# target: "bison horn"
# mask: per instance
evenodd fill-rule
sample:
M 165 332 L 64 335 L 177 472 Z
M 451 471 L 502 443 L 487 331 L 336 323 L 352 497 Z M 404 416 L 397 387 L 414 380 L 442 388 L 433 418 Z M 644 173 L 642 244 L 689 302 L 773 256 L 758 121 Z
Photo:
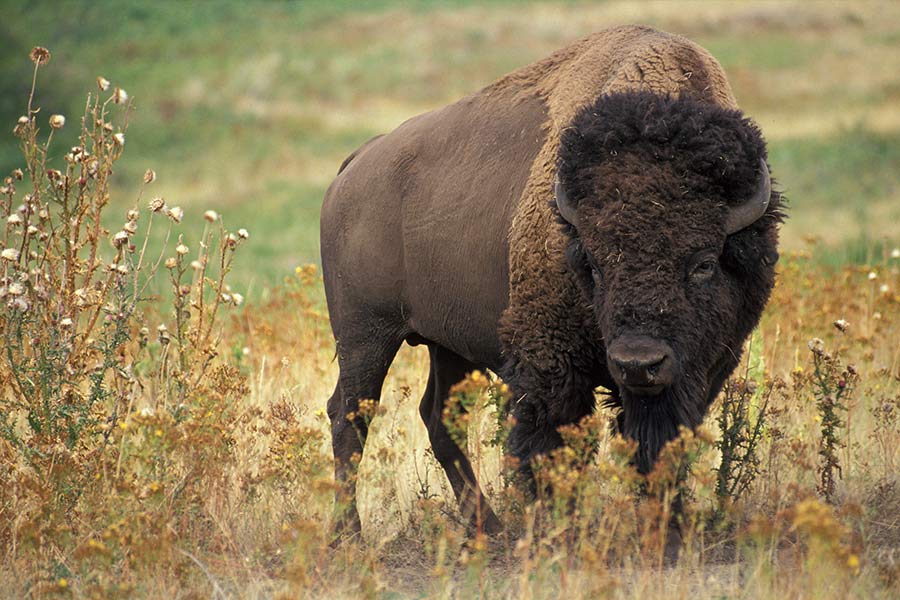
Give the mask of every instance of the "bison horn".
M 770 202 L 771 192 L 771 178 L 765 161 L 760 158 L 760 172 L 756 188 L 753 196 L 738 206 L 730 208 L 726 220 L 726 234 L 730 235 L 747 227 L 764 215 Z
M 563 219 L 572 225 L 576 225 L 577 219 L 576 209 L 571 203 L 559 178 L 557 176 L 555 183 L 555 190 L 554 188 L 556 204 L 558 210 Z

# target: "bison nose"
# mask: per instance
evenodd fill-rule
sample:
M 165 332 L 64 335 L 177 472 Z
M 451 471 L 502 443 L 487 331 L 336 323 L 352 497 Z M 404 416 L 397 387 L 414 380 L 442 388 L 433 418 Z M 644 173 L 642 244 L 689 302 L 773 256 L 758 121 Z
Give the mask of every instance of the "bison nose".
M 674 353 L 669 345 L 662 341 L 647 337 L 631 336 L 620 336 L 609 345 L 607 353 L 609 370 L 617 383 L 632 392 L 642 395 L 655 395 L 673 383 L 676 374 Z

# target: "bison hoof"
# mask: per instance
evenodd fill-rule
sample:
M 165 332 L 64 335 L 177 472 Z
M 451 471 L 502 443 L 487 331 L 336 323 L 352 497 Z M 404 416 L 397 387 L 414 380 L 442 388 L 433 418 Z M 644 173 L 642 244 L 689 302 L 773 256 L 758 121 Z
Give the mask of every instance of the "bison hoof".
M 361 540 L 361 522 L 357 511 L 354 509 L 336 520 L 332 532 L 332 539 L 329 545 L 332 548 L 336 548 L 347 542 L 353 542 Z
M 684 546 L 684 540 L 679 527 L 673 525 L 667 528 L 665 545 L 663 549 L 663 564 L 666 566 L 673 566 L 677 563 Z
M 482 530 L 484 534 L 491 536 L 497 535 L 503 531 L 503 525 L 495 514 L 491 510 L 485 517 L 481 525 Z

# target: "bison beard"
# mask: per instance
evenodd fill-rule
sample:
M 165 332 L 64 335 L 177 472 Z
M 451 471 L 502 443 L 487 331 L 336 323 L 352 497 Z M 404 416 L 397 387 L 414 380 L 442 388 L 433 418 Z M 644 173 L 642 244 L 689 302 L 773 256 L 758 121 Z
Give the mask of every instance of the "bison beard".
M 634 460 L 638 471 L 643 474 L 649 473 L 663 447 L 678 436 L 680 427 L 694 428 L 701 423 L 704 411 L 701 407 L 708 393 L 699 377 L 694 379 L 695 383 L 682 383 L 675 387 L 665 391 L 660 397 L 650 399 L 634 396 L 625 391 L 621 396 L 622 411 L 620 420 L 621 434 L 638 442 L 638 449 Z

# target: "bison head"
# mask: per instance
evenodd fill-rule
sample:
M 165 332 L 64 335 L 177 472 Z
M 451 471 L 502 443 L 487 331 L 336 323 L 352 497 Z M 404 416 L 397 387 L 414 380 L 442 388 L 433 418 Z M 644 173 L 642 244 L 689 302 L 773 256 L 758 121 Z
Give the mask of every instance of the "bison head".
M 555 202 L 569 238 L 567 260 L 594 312 L 598 342 L 606 350 L 605 379 L 614 383 L 614 402 L 622 406 L 621 424 L 624 434 L 639 441 L 638 468 L 647 473 L 663 445 L 678 435 L 679 426 L 698 426 L 708 407 L 739 360 L 742 344 L 758 321 L 774 282 L 778 224 L 782 218 L 780 194 L 772 191 L 764 141 L 757 127 L 740 113 L 686 98 L 671 98 L 648 93 L 625 93 L 605 96 L 579 113 L 561 137 Z

